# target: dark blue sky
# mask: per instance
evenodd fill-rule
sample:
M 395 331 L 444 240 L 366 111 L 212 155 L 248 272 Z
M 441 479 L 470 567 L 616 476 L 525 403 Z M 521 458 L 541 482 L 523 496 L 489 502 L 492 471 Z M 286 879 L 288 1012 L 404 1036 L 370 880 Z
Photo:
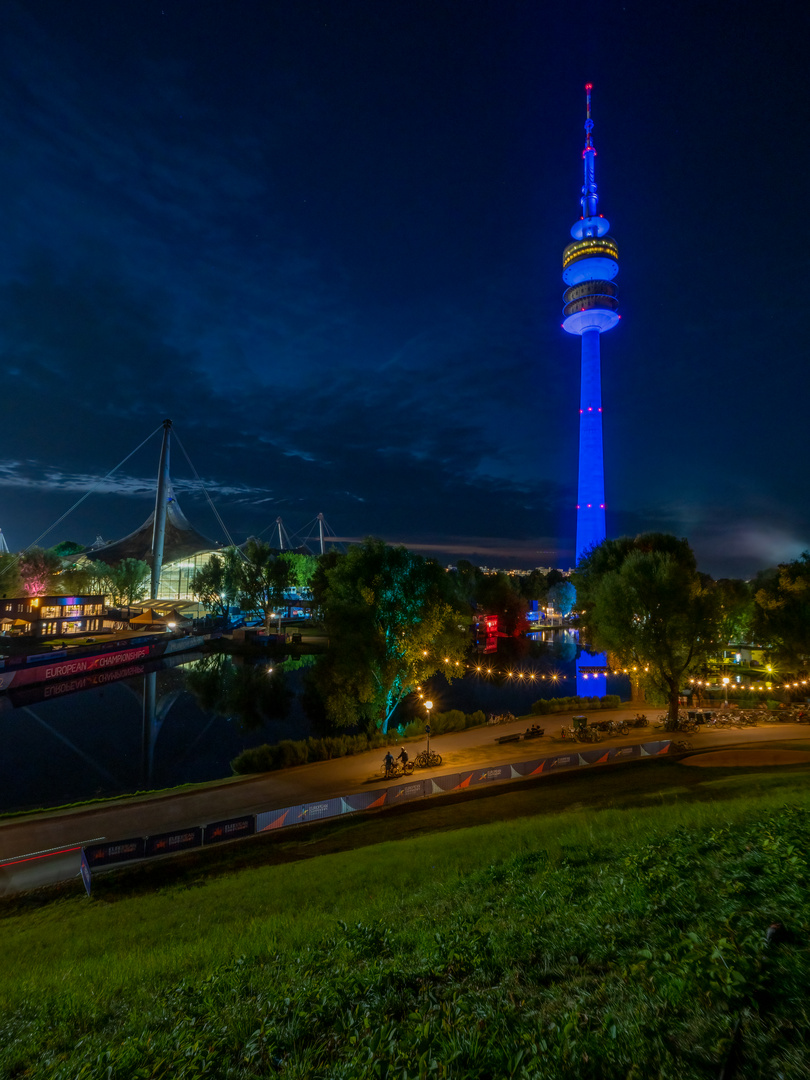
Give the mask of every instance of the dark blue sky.
M 293 534 L 322 511 L 338 535 L 403 541 L 451 560 L 461 555 L 492 565 L 570 565 L 573 553 L 580 342 L 561 331 L 561 253 L 579 209 L 584 81 L 592 80 L 600 205 L 620 246 L 622 323 L 602 341 L 609 534 L 661 528 L 690 538 L 704 570 L 745 575 L 810 547 L 810 483 L 807 466 L 808 259 L 804 201 L 808 175 L 806 63 L 810 8 L 799 3 L 553 5 L 531 0 L 115 0 L 11 0 L 0 8 L 0 347 L 5 370 L 0 431 L 0 526 L 14 550 L 30 543 L 169 416 L 234 538 L 268 529 L 279 514 Z M 112 539 L 136 528 L 150 512 L 159 447 L 156 437 L 44 541 Z M 199 530 L 224 539 L 179 451 L 172 466 L 182 507 Z

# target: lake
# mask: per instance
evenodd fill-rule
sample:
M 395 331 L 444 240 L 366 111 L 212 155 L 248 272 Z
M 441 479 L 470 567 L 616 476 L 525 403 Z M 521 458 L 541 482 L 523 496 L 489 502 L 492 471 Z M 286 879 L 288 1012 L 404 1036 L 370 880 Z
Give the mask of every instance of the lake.
M 107 671 L 94 682 L 84 678 L 0 695 L 0 813 L 218 779 L 231 775 L 229 762 L 246 747 L 316 734 L 300 700 L 303 672 L 296 663 L 289 665 L 270 660 L 248 661 L 222 654 L 184 654 L 179 657 Z M 507 650 L 472 662 L 485 670 L 448 683 L 441 677 L 434 678 L 426 688 L 436 711 L 450 710 L 525 713 L 539 697 L 555 697 L 575 693 L 575 639 L 563 631 L 544 641 L 507 643 Z M 402 710 L 405 722 L 420 707 L 414 697 Z M 621 680 L 610 680 L 609 692 L 627 694 Z M 512 677 L 486 675 L 486 668 L 513 672 Z

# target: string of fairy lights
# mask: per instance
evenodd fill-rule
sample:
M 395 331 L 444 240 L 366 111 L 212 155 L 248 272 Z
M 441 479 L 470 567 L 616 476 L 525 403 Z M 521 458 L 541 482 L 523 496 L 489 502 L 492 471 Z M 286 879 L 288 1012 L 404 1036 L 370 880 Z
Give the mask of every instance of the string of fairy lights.
M 485 678 L 502 678 L 524 684 L 548 682 L 552 685 L 578 679 L 576 674 L 569 675 L 555 669 L 549 670 L 516 666 L 502 667 L 484 663 L 476 664 L 444 657 L 445 673 L 452 677 L 462 677 L 466 675 L 473 675 Z M 769 671 L 767 680 L 757 680 L 746 682 L 732 682 L 729 676 L 721 676 L 717 680 L 688 678 L 687 683 L 694 688 L 709 690 L 726 690 L 731 693 L 756 692 L 792 691 L 810 685 L 810 680 L 786 680 L 780 684 L 775 683 L 776 672 Z M 580 672 L 580 677 L 596 679 L 605 675 L 639 675 L 650 672 L 649 666 L 637 666 L 614 668 L 601 672 Z M 428 652 L 424 651 L 423 656 L 428 657 Z

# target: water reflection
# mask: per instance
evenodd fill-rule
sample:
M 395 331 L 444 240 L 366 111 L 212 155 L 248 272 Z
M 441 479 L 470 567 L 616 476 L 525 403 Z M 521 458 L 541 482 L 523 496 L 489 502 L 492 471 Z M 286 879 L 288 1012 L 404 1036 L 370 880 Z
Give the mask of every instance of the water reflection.
M 48 685 L 0 694 L 0 811 L 45 806 L 215 779 L 230 775 L 229 763 L 241 750 L 266 742 L 303 738 L 313 733 L 313 722 L 301 703 L 307 696 L 306 670 L 311 659 L 290 660 L 282 656 L 254 662 L 222 654 L 189 654 L 135 665 Z M 448 684 L 440 675 L 430 681 L 429 692 L 437 710 L 528 713 L 535 700 L 576 693 L 576 635 L 567 630 L 543 631 L 533 639 L 500 639 L 498 654 L 480 658 L 483 670 Z M 407 723 L 421 708 L 415 695 L 406 703 L 397 722 Z M 624 686 L 611 676 L 609 691 L 625 693 Z M 594 694 L 594 680 L 585 680 L 585 694 Z
M 0 695 L 0 811 L 53 805 L 230 776 L 229 761 L 248 746 L 309 735 L 309 723 L 296 699 L 296 676 L 266 661 L 253 665 L 222 655 L 187 655 L 103 672 L 103 679 L 66 680 L 63 684 L 34 687 Z
M 212 654 L 204 657 L 187 670 L 186 684 L 202 710 L 234 719 L 238 723 L 240 730 L 246 733 L 262 730 L 267 724 L 281 720 L 288 716 L 295 695 L 289 684 L 284 662 L 274 661 L 255 662 L 222 654 Z

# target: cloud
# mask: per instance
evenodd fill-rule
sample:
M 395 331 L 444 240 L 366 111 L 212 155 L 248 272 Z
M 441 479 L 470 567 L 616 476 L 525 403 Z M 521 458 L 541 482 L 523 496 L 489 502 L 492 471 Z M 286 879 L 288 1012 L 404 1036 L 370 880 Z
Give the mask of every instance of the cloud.
M 0 488 L 23 489 L 45 493 L 52 492 L 92 492 L 96 494 L 129 497 L 155 496 L 156 478 L 118 475 L 100 477 L 87 473 L 68 473 L 53 469 L 43 470 L 39 462 L 0 461 Z M 208 493 L 220 496 L 247 498 L 259 502 L 270 501 L 271 497 L 267 495 L 267 489 L 236 484 L 220 483 L 212 479 L 207 479 L 202 482 Z M 173 478 L 172 487 L 177 494 L 203 494 L 199 481 Z M 259 500 L 254 500 L 256 495 L 267 496 Z

